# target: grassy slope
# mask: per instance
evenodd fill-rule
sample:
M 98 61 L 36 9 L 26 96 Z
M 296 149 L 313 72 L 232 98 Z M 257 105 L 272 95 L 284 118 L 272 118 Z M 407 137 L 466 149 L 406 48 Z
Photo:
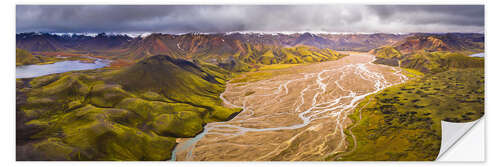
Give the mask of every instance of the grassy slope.
M 16 48 L 16 66 L 20 65 L 35 64 L 41 62 L 41 60 L 37 58 L 27 51 L 25 50 Z
M 357 123 L 351 130 L 356 137 L 357 147 L 353 152 L 336 160 L 434 160 L 439 152 L 441 140 L 441 120 L 453 122 L 466 122 L 478 119 L 484 114 L 484 70 L 480 68 L 470 68 L 468 69 L 457 69 L 425 76 L 394 87 L 389 88 L 370 97 L 361 102 L 355 113 L 349 117 Z M 350 137 L 351 149 L 353 144 Z
M 203 125 L 208 122 L 227 120 L 241 110 L 222 107 L 218 96 L 224 89 L 223 84 L 227 78 L 228 72 L 217 67 L 199 63 L 195 64 L 187 61 L 172 59 L 166 56 L 155 56 L 144 60 L 135 65 L 121 71 L 101 72 L 78 72 L 58 74 L 36 78 L 28 82 L 29 86 L 18 88 L 18 94 L 26 94 L 27 98 L 18 103 L 18 112 L 26 119 L 25 126 L 34 131 L 17 144 L 22 144 L 18 152 L 18 159 L 23 160 L 163 160 L 169 159 L 177 137 L 191 137 L 202 131 Z
M 383 64 L 393 66 L 399 66 L 399 62 L 402 57 L 402 54 L 397 50 L 393 47 L 387 46 L 388 47 L 383 47 L 372 50 L 371 53 L 375 55 L 376 57 L 376 59 L 374 63 L 381 64 Z
M 393 47 L 382 47 L 370 51 L 375 55 L 377 59 L 375 63 L 388 65 L 392 66 L 396 66 L 400 65 L 400 67 L 413 69 L 421 71 L 425 73 L 436 73 L 445 71 L 451 68 L 478 68 L 483 67 L 484 62 L 484 58 L 473 58 L 466 55 L 470 52 L 464 51 L 451 52 L 445 51 L 436 51 L 430 52 L 422 51 L 418 51 L 409 54 L 403 55 L 397 50 Z M 398 61 L 401 63 L 399 65 Z
M 274 70 L 292 67 L 298 65 L 317 62 L 337 60 L 348 55 L 342 54 L 330 49 L 326 49 L 318 50 L 319 49 L 303 46 L 297 46 L 299 47 L 287 48 L 282 48 L 275 54 L 275 58 L 269 61 L 278 63 L 258 63 L 253 65 L 249 73 L 241 73 L 235 76 L 232 81 L 233 83 L 244 82 L 251 82 L 269 78 L 287 73 L 280 71 L 274 71 Z M 270 56 L 270 51 L 264 53 L 269 55 L 267 57 L 272 57 Z M 286 71 L 289 73 L 290 71 Z
M 394 62 L 401 61 L 401 67 L 420 71 L 426 74 L 423 77 L 411 80 L 406 83 L 389 88 L 367 98 L 359 104 L 357 110 L 349 117 L 356 122 L 345 131 L 348 136 L 350 152 L 338 154 L 327 159 L 339 160 L 406 160 L 410 161 L 421 160 L 434 160 L 439 152 L 441 140 L 441 120 L 452 122 L 466 122 L 475 120 L 481 117 L 484 113 L 484 59 L 468 57 L 463 52 L 446 52 L 442 51 L 434 52 L 419 51 L 411 54 L 403 55 L 397 50 L 391 47 L 384 47 L 373 51 L 377 58 L 377 63 L 396 66 Z M 354 148 L 354 138 L 350 135 L 354 135 L 358 148 Z
M 50 64 L 60 60 L 61 59 L 49 57 L 45 56 L 37 55 L 33 55 L 28 51 L 22 49 L 16 48 L 16 66 L 26 65 L 35 64 Z
M 342 54 L 330 49 L 320 49 L 309 46 L 299 46 L 286 48 L 272 45 L 261 45 L 245 43 L 238 49 L 218 48 L 211 48 L 213 49 L 206 48 L 199 50 L 193 51 L 193 53 L 186 54 L 181 51 L 177 52 L 175 48 L 166 50 L 159 53 L 166 53 L 175 52 L 176 56 L 175 57 L 198 60 L 218 64 L 225 69 L 234 72 L 244 72 L 251 71 L 254 66 L 277 64 L 299 64 L 311 62 L 318 62 L 322 61 L 335 60 L 346 55 Z M 134 55 L 143 55 L 141 51 L 138 53 L 129 53 L 134 57 Z M 174 44 L 169 44 L 165 46 L 177 46 Z M 138 56 L 141 57 L 148 57 L 146 56 Z
M 94 58 L 90 58 L 86 57 L 89 55 L 83 55 L 73 56 L 75 54 L 59 52 L 55 52 L 51 53 L 47 52 L 43 53 L 36 53 L 39 54 L 44 54 L 42 55 L 34 55 L 28 51 L 22 49 L 16 48 L 16 66 L 28 65 L 37 64 L 50 64 L 55 63 L 61 61 L 70 61 L 78 60 L 84 62 L 94 62 L 95 60 Z M 47 56 L 51 54 L 51 55 L 58 54 L 56 55 L 61 54 L 64 56 L 64 54 L 68 54 L 72 56 L 61 58 L 53 56 Z

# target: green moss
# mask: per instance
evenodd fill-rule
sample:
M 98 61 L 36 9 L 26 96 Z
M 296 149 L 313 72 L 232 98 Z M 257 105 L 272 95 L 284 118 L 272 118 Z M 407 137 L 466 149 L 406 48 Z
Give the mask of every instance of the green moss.
M 273 58 L 275 57 L 272 51 L 273 50 L 269 50 L 267 51 L 263 54 L 261 55 L 260 62 L 263 64 L 269 65 L 274 63 L 275 64 L 276 64 L 276 60 Z
M 258 69 L 261 70 L 272 70 L 283 69 L 288 68 L 299 65 L 300 64 L 274 64 L 270 65 L 264 65 L 259 67 Z
M 29 82 L 30 84 L 33 88 L 37 88 L 43 86 L 44 86 L 53 82 L 59 79 L 60 77 L 60 75 L 56 75 L 58 74 L 54 75 L 49 75 L 38 77 L 33 79 Z
M 248 96 L 254 94 L 256 92 L 254 91 L 249 91 L 245 93 L 244 96 Z
M 245 51 L 238 51 L 225 60 L 228 61 L 223 63 L 219 63 L 220 66 L 230 71 L 239 72 L 246 72 L 251 71 L 257 67 L 261 65 L 282 64 L 298 64 L 316 62 L 332 60 L 336 60 L 342 57 L 348 55 L 341 54 L 333 50 L 329 49 L 319 49 L 314 47 L 306 46 L 289 47 L 285 48 L 267 45 L 261 46 L 248 44 L 247 42 Z
M 214 109 L 214 111 L 210 113 L 210 118 L 206 120 L 208 121 L 206 122 L 221 121 L 226 121 L 232 119 L 237 114 L 243 110 L 240 108 L 228 108 L 217 106 Z
M 401 55 L 398 51 L 393 48 L 388 49 L 387 48 L 380 48 L 373 51 L 377 57 L 375 63 L 404 67 L 402 68 L 414 69 L 424 73 L 437 73 L 445 71 L 452 69 L 471 68 L 482 68 L 484 65 L 484 58 L 480 58 L 470 57 L 462 53 L 465 52 L 452 52 L 442 51 L 430 52 L 420 51 L 413 53 L 405 55 Z
M 179 111 L 172 114 L 162 114 L 154 118 L 152 125 L 154 131 L 159 134 L 169 135 L 173 135 L 177 137 L 192 137 L 202 131 L 203 127 L 202 128 L 203 121 L 197 113 L 189 111 Z
M 38 112 L 35 110 L 25 109 L 27 110 L 23 110 L 23 111 L 25 115 L 28 119 L 37 118 L 40 116 L 39 112 Z
M 43 153 L 44 158 L 42 159 L 49 160 L 65 160 L 72 159 L 75 155 L 73 154 L 74 150 L 73 148 L 69 146 L 62 142 L 62 140 L 58 138 L 49 138 L 47 139 L 34 145 L 34 149 L 42 153 Z
M 49 95 L 63 94 L 64 95 L 74 95 L 87 94 L 90 90 L 90 88 L 88 84 L 84 80 L 85 76 L 77 75 L 78 74 L 74 75 L 67 75 L 58 79 L 58 80 L 47 85 L 42 87 L 42 91 L 41 93 Z
M 452 122 L 468 122 L 480 118 L 484 113 L 484 68 L 470 68 L 466 69 L 456 69 L 431 75 L 427 75 L 400 85 L 389 88 L 366 99 L 358 105 L 357 112 L 349 117 L 356 122 L 351 131 L 356 137 L 357 147 L 352 153 L 342 156 L 338 160 L 434 160 L 439 152 L 441 139 L 441 120 Z M 351 141 L 350 149 L 353 149 Z
M 133 96 L 129 93 L 123 90 L 120 85 L 111 85 L 102 83 L 98 83 L 93 86 L 91 91 L 90 94 L 90 103 L 97 106 L 104 107 L 112 107 L 118 103 L 125 98 Z
M 16 66 L 21 65 L 33 64 L 40 63 L 41 61 L 41 60 L 34 56 L 32 54 L 25 50 L 16 48 Z
M 386 46 L 387 47 L 383 47 L 375 49 L 371 52 L 378 58 L 393 59 L 393 58 L 400 59 L 402 56 L 402 54 L 396 49 L 394 47 Z
M 28 122 L 27 121 L 26 125 L 33 126 L 40 128 L 45 128 L 49 126 L 49 123 L 47 121 L 37 120 L 32 120 Z
M 276 72 L 264 71 L 257 71 L 259 72 L 254 72 L 246 73 L 242 75 L 235 76 L 233 80 L 231 80 L 231 83 L 251 82 L 253 82 L 265 79 L 267 79 L 280 74 Z
M 43 137 L 54 132 L 62 133 L 61 137 L 53 137 L 57 144 L 63 145 L 66 150 L 78 150 L 77 154 L 73 151 L 72 156 L 68 156 L 61 158 L 59 154 L 67 155 L 69 153 L 58 150 L 52 152 L 49 150 L 35 148 L 35 151 L 48 156 L 57 156 L 59 160 L 150 160 L 164 160 L 170 157 L 169 151 L 174 147 L 175 143 L 174 138 L 159 136 L 151 132 L 139 130 L 138 128 L 142 123 L 133 112 L 121 109 L 116 109 L 98 108 L 91 105 L 87 105 L 72 112 L 63 115 L 57 119 L 53 120 L 49 127 L 35 137 Z M 47 145 L 43 142 L 38 145 Z
M 77 100 L 74 101 L 70 102 L 68 105 L 68 110 L 72 110 L 83 106 L 85 104 L 81 102 L 83 101 Z
M 145 92 L 141 94 L 141 97 L 146 100 L 155 101 L 168 101 L 168 99 L 167 99 L 158 93 L 149 91 L 147 92 Z
M 116 108 L 120 108 L 129 110 L 134 112 L 141 116 L 143 119 L 147 119 L 165 113 L 173 114 L 177 112 L 184 111 L 190 111 L 198 113 L 203 113 L 206 109 L 192 106 L 192 105 L 181 103 L 171 103 L 156 101 L 149 101 L 137 98 L 127 98 L 122 101 L 116 105 Z
M 403 68 L 402 67 L 403 73 L 403 74 L 411 78 L 413 78 L 420 77 L 424 75 L 425 74 L 421 72 L 413 69 Z
M 41 155 L 46 154 L 54 159 L 63 160 L 165 160 L 170 158 L 172 150 L 176 144 L 175 137 L 191 137 L 202 131 L 202 126 L 208 122 L 228 120 L 241 110 L 222 107 L 219 95 L 223 91 L 226 80 L 230 73 L 218 67 L 200 62 L 191 62 L 159 56 L 143 61 L 134 66 L 118 71 L 107 71 L 103 73 L 91 71 L 75 72 L 53 75 L 32 79 L 29 84 L 25 84 L 24 80 L 15 81 L 18 86 L 33 86 L 29 88 L 19 87 L 17 91 L 26 90 L 26 102 L 18 107 L 30 121 L 23 123 L 37 133 L 26 140 L 36 144 L 47 144 L 40 142 L 52 137 L 60 145 L 73 151 L 69 155 L 68 152 L 55 153 L 45 149 L 31 148 L 35 158 L 44 160 L 49 158 Z
M 52 57 L 45 56 L 39 55 L 32 55 L 29 51 L 17 48 L 16 49 L 16 66 L 26 65 L 37 64 L 50 64 L 63 60 L 63 59 Z
M 311 57 L 305 57 L 303 60 L 306 62 L 314 62 L 314 59 Z

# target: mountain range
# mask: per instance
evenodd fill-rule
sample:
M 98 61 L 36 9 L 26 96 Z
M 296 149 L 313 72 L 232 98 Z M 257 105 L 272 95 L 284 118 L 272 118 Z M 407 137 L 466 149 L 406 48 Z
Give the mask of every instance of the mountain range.
M 158 51 L 197 51 L 196 48 L 225 47 L 233 49 L 238 49 L 239 43 L 242 44 L 248 43 L 254 45 L 258 44 L 275 46 L 290 47 L 301 45 L 313 46 L 321 49 L 326 48 L 337 50 L 352 50 L 367 51 L 381 45 L 390 44 L 410 36 L 409 34 L 385 34 L 381 33 L 373 34 L 323 34 L 301 33 L 286 34 L 240 33 L 221 33 L 213 34 L 189 33 L 180 35 L 156 33 L 151 34 L 143 37 L 139 36 L 134 38 L 126 35 L 101 33 L 96 36 L 76 35 L 59 35 L 48 33 L 22 33 L 16 34 L 16 47 L 34 52 L 61 51 L 92 51 L 127 48 L 135 48 L 139 45 L 148 44 L 156 44 L 154 49 L 158 49 Z
M 39 54 L 49 54 L 53 52 L 88 53 L 104 56 L 114 59 L 140 60 L 146 57 L 162 54 L 189 60 L 195 58 L 205 58 L 211 61 L 223 61 L 219 58 L 228 59 L 232 55 L 250 54 L 248 52 L 258 52 L 262 54 L 270 50 L 275 54 L 282 48 L 291 48 L 305 46 L 315 50 L 330 49 L 340 51 L 346 50 L 351 51 L 368 51 L 383 46 L 392 46 L 404 53 L 408 53 L 425 48 L 429 50 L 440 51 L 449 51 L 466 49 L 483 48 L 484 34 L 464 33 L 431 34 L 427 33 L 405 34 L 386 34 L 382 33 L 368 34 L 315 34 L 307 33 L 280 34 L 246 33 L 223 33 L 213 34 L 189 33 L 180 35 L 156 33 L 145 36 L 131 37 L 126 35 L 101 33 L 95 36 L 77 35 L 59 35 L 47 33 L 22 33 L 16 34 L 16 47 L 22 49 Z

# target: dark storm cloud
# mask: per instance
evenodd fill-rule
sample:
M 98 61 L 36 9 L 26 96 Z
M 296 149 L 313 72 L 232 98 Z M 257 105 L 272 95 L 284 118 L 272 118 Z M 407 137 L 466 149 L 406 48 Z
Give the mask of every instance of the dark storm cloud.
M 484 6 L 436 6 L 416 5 L 412 6 L 394 5 L 319 5 L 299 6 L 287 5 L 261 6 L 257 5 L 249 6 L 234 6 L 230 5 L 208 6 L 185 5 L 169 6 L 112 6 L 94 5 L 72 6 L 66 5 L 62 6 L 46 5 L 18 5 L 16 9 L 16 28 L 17 32 L 37 31 L 42 32 L 163 32 L 171 33 L 194 32 L 263 31 L 267 32 L 286 31 L 319 31 L 342 32 L 472 32 L 482 32 L 484 28 Z
M 400 20 L 412 24 L 441 24 L 475 26 L 484 26 L 484 7 L 478 5 L 474 6 L 468 5 L 469 6 L 459 5 L 452 6 L 446 5 L 436 5 L 430 6 L 412 5 L 401 5 L 397 6 L 383 5 L 376 6 L 368 6 L 369 9 L 373 11 L 382 19 L 387 21 L 396 20 Z

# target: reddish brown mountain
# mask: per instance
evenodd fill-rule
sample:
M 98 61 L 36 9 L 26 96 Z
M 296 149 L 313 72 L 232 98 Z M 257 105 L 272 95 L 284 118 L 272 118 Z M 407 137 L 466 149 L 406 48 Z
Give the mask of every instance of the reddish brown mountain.
M 413 53 L 417 51 L 477 51 L 484 50 L 484 34 L 472 34 L 448 33 L 446 34 L 416 34 L 405 39 L 393 45 L 393 46 L 403 54 Z
M 42 52 L 65 51 L 93 51 L 108 50 L 122 48 L 128 44 L 132 39 L 131 37 L 124 35 L 111 35 L 103 33 L 99 34 L 95 37 L 91 36 L 72 34 L 74 35 L 58 35 L 46 33 L 21 33 L 16 35 L 16 47 L 33 52 Z

